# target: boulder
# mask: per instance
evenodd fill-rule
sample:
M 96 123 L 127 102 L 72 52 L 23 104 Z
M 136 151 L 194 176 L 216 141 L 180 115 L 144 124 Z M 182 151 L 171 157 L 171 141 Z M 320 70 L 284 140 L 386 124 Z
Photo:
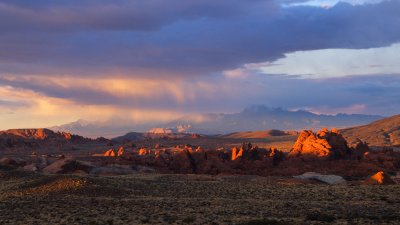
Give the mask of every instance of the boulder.
M 310 130 L 305 130 L 301 132 L 297 140 L 292 149 L 289 153 L 289 156 L 315 156 L 319 157 L 340 158 L 344 158 L 348 156 L 351 152 L 350 148 L 348 147 L 347 142 L 344 138 L 336 129 L 332 129 L 332 131 L 325 129 L 323 129 L 315 134 Z
M 343 177 L 335 175 L 324 175 L 313 172 L 308 172 L 298 176 L 293 176 L 294 178 L 306 180 L 315 180 L 328 184 L 341 184 L 346 182 L 346 181 Z
M 95 167 L 88 162 L 84 162 L 76 160 L 72 158 L 63 158 L 54 162 L 46 167 L 42 170 L 45 173 L 54 174 L 58 174 L 73 173 L 76 171 L 83 171 L 87 173 L 88 173 Z
M 389 185 L 396 184 L 396 182 L 388 175 L 382 171 L 380 171 L 370 177 L 368 180 L 368 183 L 372 184 L 385 185 Z
M 32 163 L 33 164 L 29 164 L 27 165 L 22 168 L 23 170 L 28 171 L 34 172 L 38 171 L 38 169 L 37 165 Z

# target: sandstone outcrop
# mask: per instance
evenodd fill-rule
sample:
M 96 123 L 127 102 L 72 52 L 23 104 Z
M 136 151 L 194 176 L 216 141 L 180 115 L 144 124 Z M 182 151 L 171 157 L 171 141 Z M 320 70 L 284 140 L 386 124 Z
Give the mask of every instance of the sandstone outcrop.
M 273 162 L 273 165 L 276 166 L 285 158 L 285 154 L 281 151 L 277 149 L 272 147 L 273 148 L 270 148 L 267 154 L 267 156 L 272 158 Z
M 305 130 L 301 132 L 297 140 L 292 149 L 289 153 L 289 156 L 311 156 L 335 158 L 335 159 L 347 157 L 351 152 L 350 148 L 348 147 L 347 142 L 339 132 L 335 128 L 330 131 L 326 129 L 322 129 L 322 130 L 316 133 L 316 134 L 310 130 Z
M 240 148 L 240 150 L 237 149 L 237 147 L 235 147 L 232 149 L 232 153 L 231 160 L 233 161 L 237 160 L 239 158 L 243 157 L 243 150 L 244 152 L 243 148 Z
M 116 155 L 115 151 L 112 149 L 111 149 L 107 150 L 107 151 L 103 153 L 103 156 L 111 157 L 115 157 Z
M 25 139 L 38 140 L 53 139 L 69 141 L 67 140 L 77 139 L 81 139 L 82 141 L 86 138 L 76 135 L 72 135 L 71 133 L 65 132 L 55 132 L 49 129 L 43 128 L 39 128 L 37 129 L 12 129 L 4 131 L 0 131 L 0 135 L 5 135 L 17 137 Z
M 147 155 L 151 154 L 151 151 L 145 148 L 140 148 L 138 151 L 138 155 L 142 156 L 143 155 Z
M 40 151 L 47 150 L 64 149 L 65 146 L 78 144 L 90 143 L 94 142 L 98 143 L 97 141 L 77 135 L 72 134 L 64 132 L 55 132 L 48 129 L 41 128 L 39 129 L 13 129 L 2 131 L 0 131 L 0 150 L 36 150 Z
M 124 148 L 122 147 L 120 147 L 117 153 L 117 156 L 123 156 L 124 152 Z
M 380 171 L 370 177 L 368 180 L 368 183 L 372 184 L 385 185 L 389 185 L 396 184 L 395 182 L 389 175 L 382 171 Z

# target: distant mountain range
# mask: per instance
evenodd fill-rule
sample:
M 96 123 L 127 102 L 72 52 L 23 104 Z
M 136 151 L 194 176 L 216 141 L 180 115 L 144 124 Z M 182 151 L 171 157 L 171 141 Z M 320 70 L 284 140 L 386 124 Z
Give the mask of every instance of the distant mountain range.
M 164 127 L 174 127 L 185 124 L 191 125 L 191 132 L 206 134 L 223 134 L 236 132 L 260 130 L 267 130 L 271 129 L 286 130 L 319 129 L 325 127 L 334 127 L 339 128 L 350 127 L 359 125 L 363 125 L 382 118 L 382 116 L 354 114 L 345 114 L 329 115 L 317 114 L 302 110 L 292 111 L 279 108 L 271 108 L 261 105 L 255 105 L 245 108 L 242 112 L 230 114 L 202 114 L 204 115 L 194 117 L 190 116 L 184 117 L 164 125 Z
M 138 124 L 107 122 L 91 122 L 80 120 L 67 124 L 49 128 L 53 130 L 68 132 L 94 138 L 101 136 L 109 138 L 119 136 L 129 132 L 145 132 L 155 127 L 166 128 L 183 133 L 214 134 L 224 134 L 236 132 L 277 129 L 278 130 L 288 130 L 317 129 L 324 127 L 330 127 L 343 128 L 364 125 L 383 118 L 383 116 L 355 114 L 343 114 L 331 115 L 317 114 L 302 110 L 292 111 L 280 108 L 270 108 L 263 105 L 253 105 L 238 113 L 226 114 L 228 113 L 212 113 L 193 116 L 185 116 L 176 120 L 163 124 Z
M 152 128 L 157 124 L 137 124 L 120 119 L 116 119 L 105 121 L 88 121 L 80 119 L 74 122 L 69 123 L 58 126 L 49 127 L 49 129 L 56 131 L 65 132 L 81 135 L 85 137 L 95 138 L 100 137 L 112 138 L 133 131 L 140 131 L 142 132 Z

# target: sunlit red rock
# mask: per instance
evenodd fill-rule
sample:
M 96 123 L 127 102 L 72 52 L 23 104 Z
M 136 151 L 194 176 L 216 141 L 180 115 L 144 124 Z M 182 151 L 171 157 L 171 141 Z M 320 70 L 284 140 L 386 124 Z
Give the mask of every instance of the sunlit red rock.
M 117 156 L 123 156 L 124 152 L 124 148 L 122 147 L 120 147 L 117 153 Z
M 305 130 L 301 132 L 297 140 L 292 149 L 289 153 L 289 156 L 314 156 L 321 157 L 340 158 L 344 158 L 350 154 L 350 149 L 347 144 L 347 142 L 339 132 L 335 129 L 331 130 L 323 129 L 315 134 L 310 130 Z
M 397 184 L 394 181 L 389 175 L 382 171 L 380 171 L 378 172 L 369 178 L 369 183 L 374 184 L 382 185 L 386 185 Z
M 232 153 L 231 160 L 233 161 L 237 160 L 239 158 L 243 157 L 243 153 L 244 151 L 242 147 L 238 150 L 237 147 L 235 147 L 232 149 Z
M 138 151 L 138 155 L 142 156 L 147 155 L 151 153 L 151 151 L 145 148 L 140 148 Z
M 111 157 L 115 157 L 116 155 L 115 151 L 112 149 L 111 149 L 107 150 L 107 151 L 103 153 L 103 156 Z

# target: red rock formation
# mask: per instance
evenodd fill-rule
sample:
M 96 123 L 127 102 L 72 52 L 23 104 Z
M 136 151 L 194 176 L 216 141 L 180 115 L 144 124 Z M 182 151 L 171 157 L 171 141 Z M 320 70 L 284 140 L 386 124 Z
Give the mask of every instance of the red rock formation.
M 301 132 L 297 140 L 292 149 L 289 153 L 289 156 L 303 156 L 305 155 L 322 157 L 339 158 L 343 158 L 347 156 L 350 152 L 350 148 L 348 146 L 346 141 L 340 133 L 335 129 L 328 131 L 327 129 L 323 129 L 316 134 L 309 130 L 305 130 Z
M 65 145 L 74 144 L 80 144 L 92 142 L 95 142 L 95 140 L 90 139 L 68 133 L 60 132 L 55 132 L 48 129 L 13 129 L 2 131 L 0 131 L 0 150 L 39 150 L 37 151 L 62 149 Z
M 195 172 L 193 166 L 194 160 L 189 158 L 190 153 L 187 151 L 178 151 L 180 152 L 175 152 L 173 155 L 173 157 L 170 165 L 169 165 L 172 170 L 177 173 L 191 173 Z
M 138 151 L 138 155 L 142 156 L 143 155 L 147 155 L 151 153 L 150 150 L 145 149 L 147 148 L 140 148 Z
M 18 137 L 24 138 L 25 139 L 29 139 L 42 140 L 50 138 L 54 139 L 58 139 L 71 140 L 73 136 L 72 134 L 65 132 L 55 132 L 49 129 L 41 128 L 37 128 L 39 129 L 12 129 L 4 131 L 0 131 L 0 135 L 12 135 Z
M 243 149 L 241 146 L 240 150 L 237 150 L 237 147 L 234 147 L 232 150 L 232 155 L 231 160 L 234 161 L 239 158 L 242 158 L 243 156 Z
M 370 151 L 369 147 L 367 143 L 362 141 L 359 138 L 358 141 L 356 145 L 354 146 L 354 150 L 359 153 L 362 154 L 363 154 Z
M 272 147 L 272 149 L 271 147 L 268 153 L 268 157 L 271 157 L 273 161 L 273 165 L 276 166 L 283 160 L 285 156 L 283 152 L 277 149 Z
M 260 149 L 256 146 L 254 147 L 252 147 L 248 149 L 245 153 L 247 159 L 253 161 L 262 159 L 261 158 L 260 153 Z
M 197 134 L 191 134 L 191 138 L 194 139 L 202 138 L 201 137 L 201 135 Z
M 391 178 L 391 177 L 382 171 L 380 171 L 378 172 L 369 178 L 368 182 L 371 184 L 386 185 L 396 184 Z
M 116 155 L 115 151 L 112 149 L 107 150 L 104 154 L 103 152 L 103 156 L 111 157 L 115 157 Z
M 63 135 L 66 140 L 71 140 L 72 138 L 72 137 L 71 133 L 63 132 L 60 134 Z
M 123 156 L 124 152 L 124 148 L 122 147 L 120 147 L 117 153 L 117 156 Z

